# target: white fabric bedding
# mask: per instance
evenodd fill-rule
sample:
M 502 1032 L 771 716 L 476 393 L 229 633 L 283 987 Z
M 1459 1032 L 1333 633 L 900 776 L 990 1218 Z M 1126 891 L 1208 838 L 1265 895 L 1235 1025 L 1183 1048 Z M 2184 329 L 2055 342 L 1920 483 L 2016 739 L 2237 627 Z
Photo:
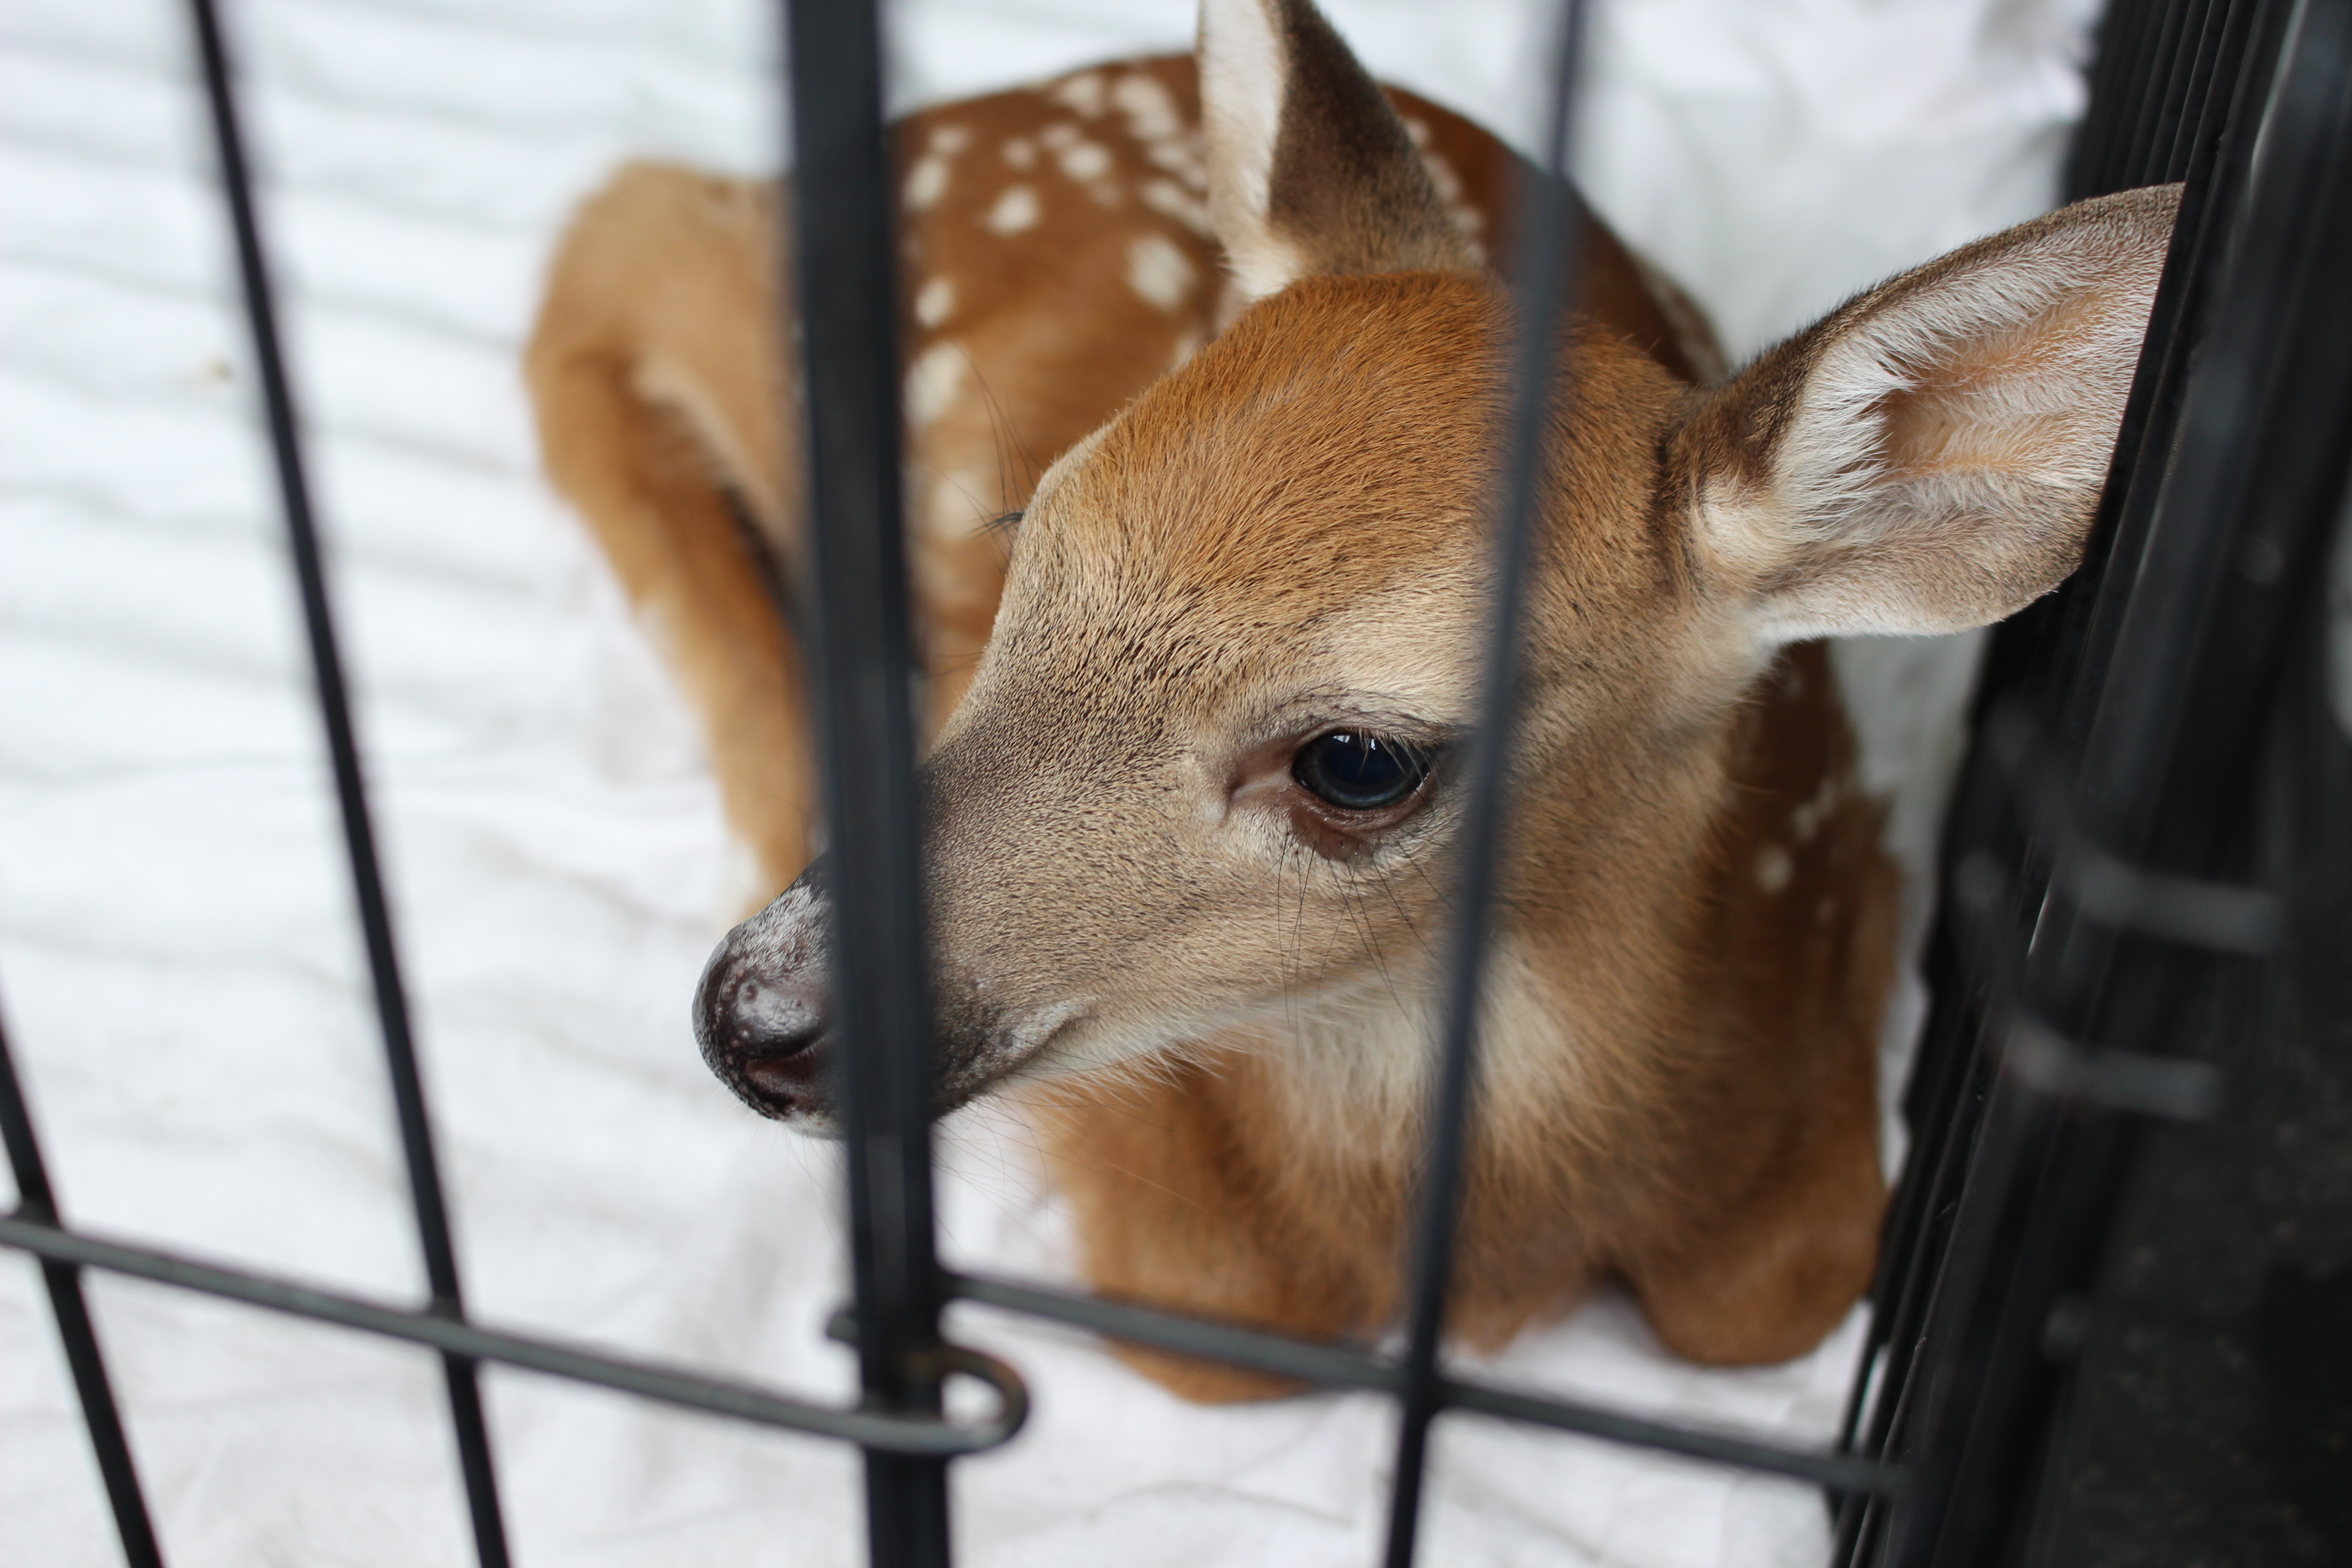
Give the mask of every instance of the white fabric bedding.
M 333 575 L 467 1286 L 478 1317 L 843 1395 L 850 1368 L 818 1330 L 843 1289 L 831 1155 L 741 1111 L 698 1063 L 685 1021 L 691 981 L 729 913 L 731 858 L 692 731 L 583 535 L 539 478 L 515 360 L 548 247 L 570 204 L 622 155 L 657 153 L 747 172 L 772 167 L 768 8 L 740 0 L 250 0 L 232 5 Z M 179 7 L 164 0 L 15 0 L 0 12 L 0 1002 L 69 1219 L 87 1227 L 406 1300 L 422 1289 L 399 1163 Z M 1601 5 L 1580 166 L 1597 205 L 1700 296 L 1743 353 L 1873 279 L 2048 204 L 2090 0 L 1620 0 Z M 170 1561 L 177 1564 L 457 1564 L 469 1552 L 435 1363 L 426 1354 L 131 1283 L 89 1286 Z M 1232 1410 L 1181 1405 L 1074 1333 L 971 1311 L 955 1328 L 1025 1370 L 1036 1414 L 1017 1443 L 955 1469 L 960 1553 L 975 1565 L 1332 1565 L 1370 1562 L 1382 1515 L 1390 1423 L 1381 1400 L 1328 1395 Z M 488 1395 L 518 1561 L 534 1566 L 862 1562 L 856 1458 L 850 1452 L 494 1371 Z M 1825 1549 L 1821 1500 L 1801 1488 L 1460 1417 L 1439 1426 L 1429 1563 L 1802 1564 Z M 1607 1298 L 1480 1368 L 1485 1374 L 1808 1440 L 1829 1433 L 1853 1365 L 1858 1319 L 1804 1362 L 1751 1372 L 1702 1372 L 1661 1354 L 1627 1303 Z M 0 1562 L 58 1568 L 119 1560 L 34 1269 L 0 1258 Z M 894 13 L 897 99 L 921 102 L 1190 39 L 1184 0 L 909 0 Z M 1519 136 L 1537 121 L 1530 6 L 1509 0 L 1335 0 L 1331 10 L 1374 68 Z M 1968 647 L 1927 643 L 1840 651 L 1869 729 L 1873 780 L 1898 794 L 1896 839 L 1916 862 L 1932 823 Z M 1066 1278 L 1064 1224 L 1015 1128 L 985 1110 L 957 1118 L 941 1141 L 943 1241 L 956 1258 Z

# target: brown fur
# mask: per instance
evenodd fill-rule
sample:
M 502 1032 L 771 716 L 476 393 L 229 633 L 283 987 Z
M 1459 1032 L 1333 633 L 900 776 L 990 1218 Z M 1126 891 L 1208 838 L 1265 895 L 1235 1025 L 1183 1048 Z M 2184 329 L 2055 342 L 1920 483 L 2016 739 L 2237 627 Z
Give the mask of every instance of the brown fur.
M 1097 1289 L 1315 1336 L 1375 1333 L 1395 1310 L 1456 807 L 1440 781 L 1384 816 L 1333 809 L 1295 778 L 1297 748 L 1339 724 L 1445 744 L 1466 724 L 1487 593 L 1484 520 L 1509 307 L 1481 257 L 1507 258 L 1510 153 L 1461 119 L 1370 84 L 1304 0 L 1212 0 L 1203 58 L 1118 65 L 912 116 L 896 132 L 905 221 L 912 559 L 936 745 L 925 765 L 941 1106 L 1018 1084 L 1036 1108 Z M 1451 1323 L 1489 1346 L 1619 1273 L 1669 1347 L 1709 1363 L 1771 1361 L 1807 1350 L 1843 1315 L 1870 1275 L 1880 1204 L 1874 1046 L 1893 963 L 1895 886 L 1823 647 L 1770 628 L 1919 629 L 1938 616 L 1998 615 L 2050 585 L 2089 517 L 2083 480 L 2121 407 L 2115 364 L 2160 250 L 2161 202 L 2084 208 L 1873 292 L 1720 390 L 1703 323 L 1598 226 L 1588 231 L 1576 321 L 1565 331 L 1527 641 L 1527 684 Z M 768 190 L 640 166 L 586 205 L 554 268 L 529 364 L 551 473 L 593 524 L 702 712 L 730 814 L 779 887 L 805 855 L 808 741 L 786 672 L 791 642 L 756 587 L 758 559 L 796 570 L 788 379 L 773 370 Z M 714 1068 L 767 1113 L 823 1123 L 824 893 L 805 879 L 730 936 L 705 979 L 698 1026 Z M 1227 95 L 1252 74 L 1233 39 L 1265 38 L 1285 77 L 1278 106 L 1221 99 L 1204 168 L 1197 79 Z M 1275 1393 L 1267 1379 L 1136 1350 L 1137 1364 L 1194 1398 Z M 2038 316 L 1971 282 L 2018 259 L 2011 281 L 2051 287 Z M 1221 289 L 1202 205 L 1213 194 L 1238 268 Z M 2010 392 L 2082 369 L 2056 413 Z M 1011 557 L 984 519 L 1026 506 Z

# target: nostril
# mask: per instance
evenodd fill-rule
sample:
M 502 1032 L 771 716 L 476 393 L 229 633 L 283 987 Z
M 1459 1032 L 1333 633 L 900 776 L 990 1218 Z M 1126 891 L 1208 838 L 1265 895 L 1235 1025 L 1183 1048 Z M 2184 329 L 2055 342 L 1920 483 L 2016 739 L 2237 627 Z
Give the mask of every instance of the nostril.
M 814 975 L 804 977 L 799 965 L 786 965 L 738 940 L 740 931 L 722 943 L 705 971 L 695 999 L 694 1018 L 698 1040 L 711 1069 L 743 1099 L 768 1114 L 790 1114 L 812 1109 L 820 1093 L 824 1052 L 818 1049 L 827 1025 L 822 988 Z
M 788 1053 L 747 1058 L 740 1067 L 741 1077 L 751 1088 L 769 1100 L 780 1101 L 795 1101 L 814 1088 L 822 1067 L 821 1053 L 806 1048 L 815 1037 L 793 1043 Z

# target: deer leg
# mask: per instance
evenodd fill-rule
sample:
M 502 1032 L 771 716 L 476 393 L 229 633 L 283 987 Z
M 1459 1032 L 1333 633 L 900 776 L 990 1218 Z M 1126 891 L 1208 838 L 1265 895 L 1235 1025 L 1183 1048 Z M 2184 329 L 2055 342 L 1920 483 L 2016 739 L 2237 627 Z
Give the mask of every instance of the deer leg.
M 1304 1237 L 1286 1237 L 1279 1206 L 1220 1103 L 1222 1085 L 1214 1060 L 1164 1067 L 1147 1078 L 1104 1075 L 1056 1084 L 1033 1098 L 1058 1184 L 1073 1202 L 1084 1273 L 1099 1294 L 1311 1339 L 1329 1339 L 1364 1327 L 1375 1315 L 1360 1281 Z M 1116 1344 L 1119 1358 L 1183 1398 L 1205 1404 L 1262 1399 L 1298 1392 L 1302 1383 L 1136 1345 Z
M 1841 1095 L 1838 1105 L 1819 1107 L 1746 1195 L 1694 1244 L 1623 1266 L 1653 1328 L 1669 1349 L 1695 1362 L 1724 1365 L 1771 1363 L 1810 1352 L 1840 1322 L 1871 1281 L 1885 1195 L 1866 1077 L 1858 1094 Z
M 755 857 L 762 904 L 803 868 L 816 800 L 798 651 L 781 616 L 772 585 L 790 563 L 781 469 L 787 459 L 778 392 L 768 203 L 747 187 L 663 167 L 627 167 L 584 206 L 558 254 L 525 363 L 549 476 L 584 517 L 642 621 L 699 718 L 729 822 Z

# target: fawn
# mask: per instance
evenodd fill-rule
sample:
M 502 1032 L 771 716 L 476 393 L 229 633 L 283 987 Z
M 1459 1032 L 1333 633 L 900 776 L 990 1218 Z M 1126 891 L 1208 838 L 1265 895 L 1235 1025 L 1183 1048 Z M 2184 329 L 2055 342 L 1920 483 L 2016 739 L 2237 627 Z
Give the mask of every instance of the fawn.
M 895 129 L 903 226 L 909 545 L 933 740 L 923 767 L 940 1109 L 1017 1090 L 1038 1117 L 1097 1290 L 1318 1337 L 1378 1331 L 1396 1309 L 1456 819 L 1448 767 L 1474 689 L 1508 302 L 1487 258 L 1507 258 L 1515 156 L 1465 120 L 1372 81 L 1307 0 L 1206 0 L 1197 58 L 1138 59 L 912 115 Z M 1895 960 L 1895 885 L 1821 637 L 1972 627 L 2028 604 L 2074 569 L 2105 472 L 2178 203 L 2169 187 L 2087 202 L 1976 244 L 1863 294 L 1727 380 L 1704 321 L 1672 287 L 1588 220 L 1545 467 L 1511 816 L 1449 1323 L 1488 1347 L 1615 1275 L 1674 1352 L 1720 1364 L 1781 1360 L 1817 1344 L 1868 1284 L 1885 1191 L 1876 1139 L 1875 1036 Z M 558 254 L 527 363 L 550 472 L 586 518 L 702 717 L 727 810 L 773 890 L 803 870 L 814 786 L 793 641 L 771 589 L 801 571 L 795 387 L 782 358 L 775 188 L 640 164 L 586 204 Z M 720 945 L 696 996 L 696 1029 L 709 1066 L 755 1110 L 825 1130 L 827 916 L 821 881 L 804 874 Z M 1259 1375 L 1128 1349 L 1145 1372 L 1201 1400 L 1277 1393 Z

